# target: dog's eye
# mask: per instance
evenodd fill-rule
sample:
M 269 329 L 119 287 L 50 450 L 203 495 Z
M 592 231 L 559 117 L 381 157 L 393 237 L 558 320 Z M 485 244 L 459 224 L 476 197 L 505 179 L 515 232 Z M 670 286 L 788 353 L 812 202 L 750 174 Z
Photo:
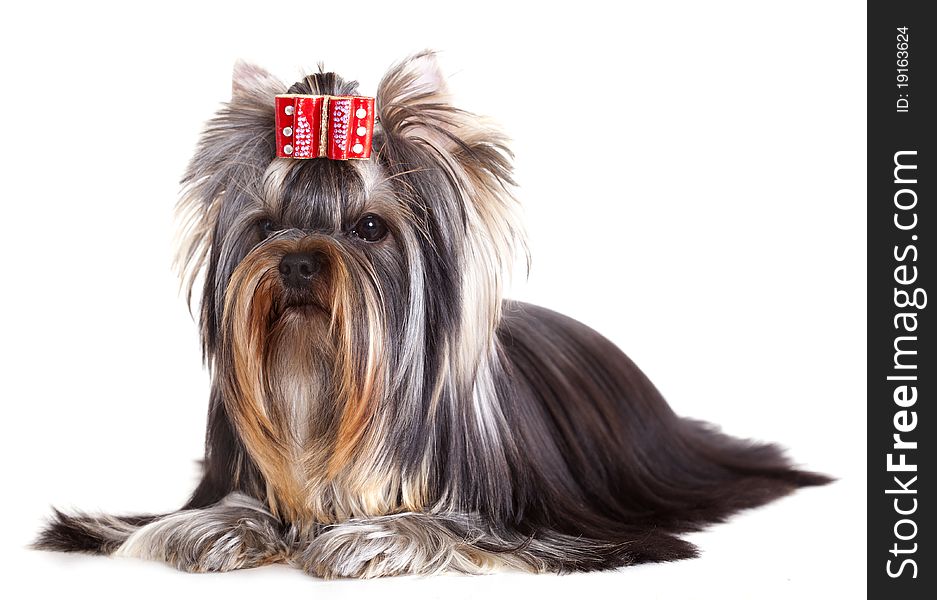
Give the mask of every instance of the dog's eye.
M 258 227 L 265 237 L 269 237 L 281 229 L 279 225 L 273 221 L 269 219 L 264 219 L 258 223 Z
M 361 218 L 357 223 L 352 231 L 358 237 L 369 242 L 376 242 L 383 238 L 387 233 L 387 228 L 383 220 L 375 215 L 370 214 Z

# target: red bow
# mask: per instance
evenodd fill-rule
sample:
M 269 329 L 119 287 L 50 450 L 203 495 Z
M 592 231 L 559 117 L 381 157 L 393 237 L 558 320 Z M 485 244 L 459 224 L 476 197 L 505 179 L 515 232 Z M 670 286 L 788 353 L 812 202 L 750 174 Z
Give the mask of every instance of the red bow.
M 366 159 L 370 157 L 375 116 L 373 97 L 353 96 L 303 95 L 276 95 L 275 101 L 276 119 L 276 156 L 299 159 L 326 158 L 335 160 Z

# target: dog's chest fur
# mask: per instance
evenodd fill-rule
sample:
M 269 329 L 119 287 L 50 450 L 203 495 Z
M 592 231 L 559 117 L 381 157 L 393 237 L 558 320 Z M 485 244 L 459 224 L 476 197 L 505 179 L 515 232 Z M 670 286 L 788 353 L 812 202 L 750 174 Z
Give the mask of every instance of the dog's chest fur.
M 384 464 L 384 451 L 365 442 L 347 466 L 336 473 L 329 473 L 329 462 L 336 442 L 335 435 L 341 414 L 335 400 L 332 348 L 327 336 L 320 335 L 324 328 L 310 327 L 309 314 L 298 314 L 284 317 L 272 333 L 265 368 L 266 387 L 265 408 L 276 424 L 277 444 L 283 447 L 285 468 L 275 469 L 260 467 L 268 481 L 268 503 L 291 521 L 303 523 L 331 523 L 351 518 L 383 515 L 400 510 L 401 478 Z M 250 439 L 245 441 L 252 455 L 261 448 L 252 449 Z

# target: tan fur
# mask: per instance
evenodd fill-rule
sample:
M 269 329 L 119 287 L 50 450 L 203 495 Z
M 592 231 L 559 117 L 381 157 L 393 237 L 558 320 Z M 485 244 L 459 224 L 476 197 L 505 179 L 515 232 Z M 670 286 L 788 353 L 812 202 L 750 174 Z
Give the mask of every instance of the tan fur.
M 264 387 L 263 358 L 266 351 L 267 331 L 273 308 L 278 276 L 276 269 L 281 255 L 273 245 L 240 264 L 233 275 L 225 305 L 225 330 L 232 338 L 226 341 L 232 352 L 233 379 L 226 379 L 225 403 L 252 457 L 266 477 L 269 490 L 268 502 L 273 513 L 287 517 L 301 515 L 303 502 L 300 488 L 295 479 L 292 466 L 295 459 L 295 449 L 289 444 L 289 433 L 276 407 L 268 405 Z
M 249 452 L 264 475 L 269 487 L 268 503 L 273 513 L 298 522 L 330 522 L 351 516 L 382 514 L 395 508 L 392 498 L 397 498 L 400 482 L 379 464 L 379 436 L 369 437 L 374 414 L 386 383 L 381 352 L 385 344 L 380 337 L 382 319 L 379 301 L 366 287 L 350 279 L 345 261 L 350 259 L 324 239 L 275 240 L 248 255 L 234 272 L 225 304 L 226 347 L 231 347 L 234 378 L 228 379 L 225 397 L 227 407 Z M 292 357 L 287 354 L 310 347 L 306 342 L 284 349 L 270 347 L 271 331 L 277 331 L 278 319 L 283 319 L 275 302 L 280 293 L 277 265 L 285 253 L 315 248 L 328 254 L 331 306 L 329 315 L 290 314 L 287 318 L 303 322 L 291 327 L 315 338 L 318 345 L 335 344 L 327 360 L 334 361 L 337 387 L 335 397 L 327 399 L 338 407 L 338 417 L 323 426 L 321 415 L 298 415 L 311 423 L 295 423 L 294 403 L 310 401 L 308 396 L 296 397 L 280 383 L 274 391 L 265 383 L 270 376 L 286 370 L 311 382 L 315 377 L 305 373 L 304 357 Z M 362 367 L 351 362 L 356 355 L 348 313 L 363 302 L 373 324 Z M 276 357 L 273 372 L 264 359 L 271 353 L 287 353 Z

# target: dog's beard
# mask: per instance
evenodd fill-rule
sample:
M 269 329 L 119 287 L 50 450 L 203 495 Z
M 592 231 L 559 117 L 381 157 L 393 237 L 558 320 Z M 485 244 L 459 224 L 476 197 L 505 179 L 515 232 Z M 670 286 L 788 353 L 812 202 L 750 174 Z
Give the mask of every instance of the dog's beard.
M 369 267 L 332 238 L 289 231 L 263 243 L 248 254 L 233 273 L 226 292 L 222 325 L 221 378 L 226 406 L 250 454 L 266 478 L 268 502 L 273 510 L 295 520 L 321 517 L 308 500 L 322 495 L 309 492 L 345 468 L 358 446 L 387 385 L 383 339 L 386 326 L 377 279 Z M 307 290 L 293 290 L 282 284 L 278 268 L 283 255 L 294 252 L 317 252 L 324 256 L 324 267 Z
M 328 315 L 317 307 L 304 305 L 287 307 L 273 323 L 269 333 L 263 365 L 265 410 L 282 426 L 283 434 L 288 436 L 288 446 L 294 450 L 294 468 L 303 457 L 295 455 L 300 449 L 314 463 L 321 464 L 329 447 L 334 444 L 334 428 L 337 418 L 331 375 L 335 354 L 329 330 Z

